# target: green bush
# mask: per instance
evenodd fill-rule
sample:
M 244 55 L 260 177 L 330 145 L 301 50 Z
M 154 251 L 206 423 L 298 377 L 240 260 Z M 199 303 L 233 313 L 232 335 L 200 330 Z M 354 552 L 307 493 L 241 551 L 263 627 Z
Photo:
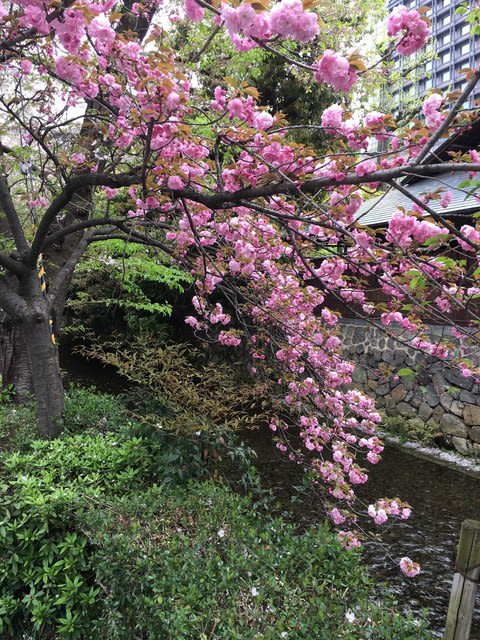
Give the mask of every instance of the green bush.
M 292 525 L 254 509 L 251 499 L 237 495 L 225 486 L 197 480 L 214 477 L 221 457 L 248 468 L 250 453 L 223 434 L 204 431 L 183 438 L 150 425 L 128 420 L 119 400 L 77 388 L 69 397 L 68 433 L 54 441 L 31 440 L 31 433 L 20 437 L 21 449 L 11 452 L 6 447 L 1 455 L 0 496 L 0 638 L 43 640 L 234 640 L 275 639 L 356 640 L 426 640 L 429 636 L 424 624 L 402 616 L 388 599 L 380 604 L 372 599 L 373 588 L 359 562 L 359 557 L 340 548 L 334 535 L 321 527 L 300 533 Z M 30 408 L 0 407 L 0 416 L 9 414 L 7 431 L 16 423 L 26 430 Z
M 54 628 L 61 638 L 82 638 L 98 592 L 90 559 L 89 542 L 79 526 L 79 516 L 106 491 L 110 496 L 128 491 L 134 482 L 140 484 L 140 474 L 148 474 L 149 455 L 140 439 L 118 439 L 115 434 L 101 435 L 83 434 L 52 441 L 33 441 L 26 451 L 3 455 L 3 481 L 0 487 L 0 552 L 3 572 L 0 577 L 0 632 L 21 639 L 20 631 L 31 634 L 36 638 L 49 638 L 48 631 Z
M 33 404 L 17 405 L 8 400 L 5 402 L 0 402 L 0 450 L 10 450 L 21 449 L 27 446 L 34 438 L 38 436 L 38 430 L 36 424 L 35 410 Z
M 104 393 L 99 393 L 94 387 L 84 387 L 72 384 L 65 395 L 64 420 L 65 429 L 70 432 L 76 432 L 88 429 L 93 429 L 103 431 L 112 431 L 121 427 L 127 420 L 125 407 L 120 397 Z
M 93 557 L 97 582 L 103 586 L 101 615 L 93 622 L 91 637 L 127 640 L 138 637 L 147 640 L 198 640 L 204 638 L 223 640 L 277 639 L 281 638 L 327 640 L 347 639 L 418 640 L 429 637 L 423 626 L 398 614 L 392 602 L 376 603 L 370 600 L 372 586 L 360 564 L 357 556 L 342 549 L 332 534 L 322 528 L 310 529 L 299 536 L 293 525 L 254 512 L 248 499 L 236 495 L 224 487 L 206 484 L 171 490 L 154 487 L 144 495 L 122 497 L 86 514 L 87 532 L 94 548 Z

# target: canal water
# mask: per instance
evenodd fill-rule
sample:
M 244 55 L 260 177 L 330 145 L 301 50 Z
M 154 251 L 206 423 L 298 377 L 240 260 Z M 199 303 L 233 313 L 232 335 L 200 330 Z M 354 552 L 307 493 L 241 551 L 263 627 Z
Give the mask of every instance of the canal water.
M 455 555 L 461 524 L 467 518 L 480 519 L 480 480 L 416 457 L 390 446 L 385 450 L 381 463 L 371 467 L 369 481 L 357 492 L 366 504 L 381 497 L 399 497 L 412 505 L 412 517 L 407 521 L 395 521 L 391 525 L 378 527 L 369 522 L 370 530 L 381 537 L 365 543 L 364 554 L 365 560 L 378 584 L 380 593 L 385 580 L 396 595 L 400 608 L 417 612 L 426 609 L 435 636 L 441 637 L 444 626 L 454 568 Z M 291 506 L 291 498 L 298 495 L 294 488 L 302 483 L 302 473 L 299 467 L 274 448 L 271 441 L 270 433 L 262 431 L 242 433 L 242 439 L 256 451 L 258 468 L 263 478 L 284 507 Z M 125 389 L 125 383 L 113 371 L 70 355 L 62 367 L 68 371 L 70 379 L 96 385 L 103 390 L 118 393 Z M 308 503 L 294 504 L 294 509 L 300 518 L 310 523 L 323 521 L 324 515 L 321 505 L 309 496 Z M 421 573 L 414 579 L 405 578 L 398 568 L 398 559 L 406 555 L 422 565 Z M 470 640 L 480 640 L 480 608 L 478 600 Z
M 412 505 L 412 515 L 408 521 L 397 520 L 378 527 L 369 520 L 368 525 L 373 537 L 364 543 L 363 557 L 378 585 L 380 595 L 383 582 L 387 582 L 397 598 L 400 608 L 418 613 L 425 609 L 434 635 L 441 638 L 444 627 L 454 569 L 456 550 L 461 524 L 466 519 L 480 519 L 480 480 L 414 456 L 392 446 L 386 449 L 379 464 L 370 467 L 369 481 L 356 492 L 366 505 L 381 497 L 399 497 Z M 273 448 L 268 434 L 255 432 L 250 434 L 244 434 L 246 442 L 257 452 L 259 469 L 276 496 L 285 504 L 296 492 L 291 488 L 301 483 L 301 470 Z M 306 504 L 294 506 L 297 514 L 312 523 L 325 518 L 321 509 L 310 496 Z M 422 565 L 421 573 L 414 579 L 406 578 L 398 568 L 398 560 L 405 555 Z M 478 598 L 470 640 L 480 640 L 480 602 Z

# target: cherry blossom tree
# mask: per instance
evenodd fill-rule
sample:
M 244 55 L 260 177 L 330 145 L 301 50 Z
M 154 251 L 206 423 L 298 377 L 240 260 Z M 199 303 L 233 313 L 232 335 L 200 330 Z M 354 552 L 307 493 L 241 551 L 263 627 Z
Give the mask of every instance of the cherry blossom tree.
M 401 180 L 405 176 L 437 176 L 446 172 L 470 172 L 473 190 L 480 162 L 477 152 L 458 153 L 446 162 L 428 162 L 437 141 L 473 123 L 473 111 L 463 108 L 479 79 L 479 71 L 471 71 L 459 95 L 434 93 L 424 102 L 423 115 L 399 130 L 390 115 L 374 111 L 359 119 L 347 103 L 356 83 L 371 72 L 359 52 L 339 52 L 327 47 L 313 64 L 305 63 L 299 47 L 290 50 L 285 43 L 322 43 L 323 22 L 309 1 L 223 3 L 186 0 L 184 10 L 188 21 L 208 20 L 228 33 L 239 52 L 261 46 L 311 74 L 311 83 L 326 83 L 346 98 L 325 110 L 315 127 L 329 135 L 329 151 L 322 156 L 290 139 L 288 122 L 259 105 L 253 87 L 219 84 L 207 101 L 201 99 L 168 46 L 168 8 L 159 2 L 101 0 L 18 0 L 8 5 L 0 1 L 0 67 L 3 78 L 0 171 L 1 242 L 0 305 L 8 320 L 3 329 L 3 382 L 15 384 L 19 395 L 31 389 L 36 396 L 40 433 L 52 437 L 61 431 L 63 393 L 55 341 L 73 271 L 90 244 L 115 237 L 152 246 L 196 276 L 195 315 L 185 319 L 197 332 L 249 354 L 251 373 L 267 381 L 275 403 L 270 425 L 280 449 L 299 463 L 307 463 L 338 504 L 330 513 L 338 526 L 352 519 L 353 487 L 367 480 L 362 455 L 371 463 L 378 462 L 383 446 L 374 431 L 381 419 L 372 399 L 350 386 L 354 365 L 342 357 L 335 303 L 347 304 L 357 316 L 377 320 L 387 332 L 393 326 L 402 328 L 410 345 L 459 368 L 464 376 L 479 375 L 467 356 L 475 347 L 479 229 L 467 224 L 459 229 L 430 206 L 431 199 L 452 197 L 440 190 L 418 199 Z M 417 12 L 398 6 L 387 20 L 390 48 L 408 56 L 422 47 L 428 36 L 428 21 Z M 383 185 L 409 196 L 412 209 L 395 211 L 387 230 L 377 232 L 356 221 L 362 202 Z M 398 500 L 381 500 L 368 511 L 377 524 L 391 516 L 408 517 L 410 508 Z M 429 338 L 426 320 L 452 326 L 457 341 Z M 348 547 L 359 543 L 347 528 L 339 533 Z M 303 445 L 294 448 L 287 436 L 296 427 Z M 470 326 L 457 327 L 453 319 L 460 309 Z M 405 569 L 413 576 L 417 567 L 403 558 Z M 370 295 L 372 287 L 384 294 L 381 301 Z M 369 61 L 378 72 L 384 60 Z M 375 142 L 382 142 L 384 151 L 373 151 Z

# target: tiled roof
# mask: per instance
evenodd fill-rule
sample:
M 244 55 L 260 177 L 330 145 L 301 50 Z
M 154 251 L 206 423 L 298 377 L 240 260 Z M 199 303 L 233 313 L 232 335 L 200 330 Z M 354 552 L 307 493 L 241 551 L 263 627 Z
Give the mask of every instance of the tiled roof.
M 446 217 L 467 218 L 476 211 L 480 211 L 480 202 L 475 196 L 467 195 L 468 189 L 459 189 L 458 185 L 470 176 L 465 172 L 439 174 L 433 178 L 426 178 L 409 185 L 404 185 L 409 192 L 421 199 L 423 194 L 427 192 L 432 192 L 440 188 L 444 189 L 443 193 L 451 191 L 453 197 L 451 203 L 445 208 L 441 207 L 440 200 L 432 200 L 428 202 L 429 207 Z M 365 201 L 356 216 L 358 223 L 367 226 L 379 226 L 387 224 L 398 207 L 403 207 L 407 210 L 412 208 L 412 201 L 397 190 L 391 190 L 375 198 Z

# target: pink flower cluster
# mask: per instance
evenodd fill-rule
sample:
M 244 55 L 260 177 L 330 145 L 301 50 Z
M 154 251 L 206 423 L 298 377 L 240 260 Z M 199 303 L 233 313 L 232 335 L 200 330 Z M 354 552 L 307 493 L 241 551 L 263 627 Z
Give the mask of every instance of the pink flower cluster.
M 283 38 L 291 38 L 304 43 L 314 39 L 319 33 L 318 17 L 315 13 L 304 11 L 301 0 L 282 0 L 276 4 L 270 13 L 270 22 L 272 30 Z
M 418 11 L 413 9 L 409 10 L 403 5 L 395 7 L 390 15 L 387 24 L 387 32 L 389 36 L 394 36 L 401 32 L 402 36 L 396 48 L 399 53 L 408 56 L 424 46 L 429 35 L 429 27 L 426 21 L 422 19 Z
M 441 234 L 448 234 L 448 230 L 443 227 L 439 227 L 437 224 L 408 215 L 398 209 L 394 214 L 389 223 L 387 234 L 386 236 L 388 241 L 394 243 L 403 249 L 410 247 L 413 242 L 422 243 L 431 238 Z
M 333 50 L 327 49 L 315 65 L 314 76 L 318 82 L 325 82 L 332 85 L 335 90 L 342 91 L 349 91 L 358 79 L 358 75 L 356 69 L 350 65 L 349 60 L 343 56 L 334 52 Z
M 205 9 L 199 4 L 194 0 L 184 0 L 184 8 L 185 14 L 187 18 L 193 21 L 201 21 L 203 18 L 205 13 Z
M 355 172 L 357 176 L 362 177 L 377 170 L 377 165 L 375 159 L 368 159 L 358 163 L 355 167 Z
M 321 123 L 323 127 L 333 129 L 338 129 L 341 127 L 343 119 L 343 106 L 336 104 L 329 107 L 323 111 L 321 119 Z
M 285 39 L 290 38 L 303 42 L 307 42 L 315 38 L 319 34 L 318 18 L 316 13 L 305 11 L 300 0 L 280 0 L 269 13 L 256 11 L 250 2 L 243 2 L 236 8 L 224 3 L 221 9 L 221 18 L 228 32 L 232 36 L 240 33 L 247 38 L 254 38 L 267 41 L 273 34 Z M 195 0 L 185 0 L 190 3 Z
M 369 515 L 377 525 L 383 524 L 388 520 L 389 516 L 396 516 L 404 520 L 408 519 L 411 514 L 411 509 L 409 506 L 398 499 L 381 499 L 375 504 L 370 504 L 367 511 Z
M 472 243 L 477 246 L 476 248 L 469 243 L 464 240 L 459 239 L 459 243 L 462 248 L 466 251 L 480 251 L 480 230 L 477 229 L 469 225 L 463 225 L 459 231 Z
M 442 107 L 443 99 L 441 95 L 437 93 L 432 93 L 425 101 L 422 108 L 422 111 L 424 115 L 427 126 L 431 129 L 436 129 L 443 121 L 445 117 L 439 110 Z
M 404 557 L 400 560 L 399 564 L 401 571 L 408 577 L 415 577 L 420 571 L 420 566 L 418 563 L 414 562 L 408 557 Z

